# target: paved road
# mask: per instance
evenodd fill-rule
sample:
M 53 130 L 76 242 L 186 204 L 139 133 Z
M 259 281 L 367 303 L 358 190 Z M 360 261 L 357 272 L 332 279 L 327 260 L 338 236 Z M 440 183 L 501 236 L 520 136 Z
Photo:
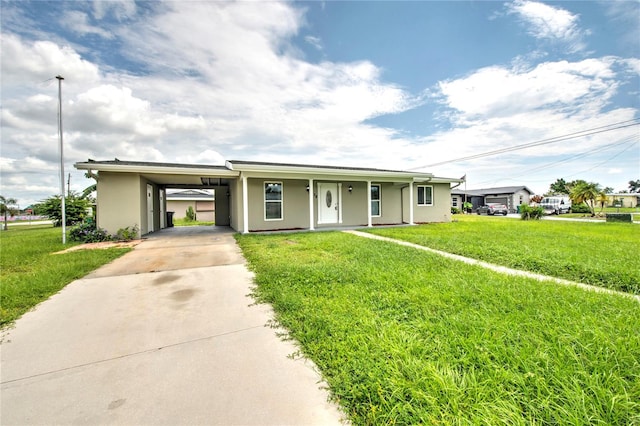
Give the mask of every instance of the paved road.
M 133 251 L 67 287 L 16 322 L 14 329 L 5 330 L 1 346 L 1 400 L 0 423 L 4 425 L 47 424 L 117 424 L 297 425 L 328 425 L 341 423 L 341 413 L 330 403 L 319 376 L 310 361 L 289 358 L 297 347 L 276 337 L 276 330 L 265 326 L 273 316 L 268 305 L 255 305 L 249 296 L 252 277 L 230 231 L 212 233 L 212 227 L 165 229 L 137 246 Z

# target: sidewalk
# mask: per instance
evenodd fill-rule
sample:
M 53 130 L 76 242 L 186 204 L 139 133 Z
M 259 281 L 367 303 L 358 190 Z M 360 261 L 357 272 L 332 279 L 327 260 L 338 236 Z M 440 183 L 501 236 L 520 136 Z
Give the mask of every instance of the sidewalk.
M 255 305 L 249 295 L 253 281 L 231 232 L 212 232 L 208 229 L 177 229 L 160 232 L 141 243 L 131 252 L 82 279 L 75 281 L 17 321 L 14 328 L 3 331 L 0 422 L 4 425 L 67 424 L 185 425 L 190 424 L 227 425 L 341 425 L 341 414 L 335 405 L 328 403 L 328 394 L 313 364 L 307 360 L 290 357 L 297 349 L 292 342 L 282 340 L 268 324 L 273 315 L 269 305 Z

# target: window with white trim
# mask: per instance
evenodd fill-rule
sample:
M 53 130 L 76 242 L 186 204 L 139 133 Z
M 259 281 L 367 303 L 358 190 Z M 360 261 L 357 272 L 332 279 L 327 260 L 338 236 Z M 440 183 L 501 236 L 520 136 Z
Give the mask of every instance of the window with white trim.
M 458 198 L 459 197 L 456 196 L 452 197 L 452 205 L 453 207 L 457 207 L 458 205 Z
M 371 217 L 377 217 L 381 216 L 381 186 L 376 184 L 377 185 L 371 185 Z
M 283 220 L 283 201 L 282 192 L 283 186 L 282 182 L 264 182 L 264 197 L 265 205 L 264 209 L 265 215 L 265 220 Z
M 426 186 L 417 186 L 418 197 L 417 204 L 419 206 L 433 206 L 433 186 L 429 186 L 425 185 Z

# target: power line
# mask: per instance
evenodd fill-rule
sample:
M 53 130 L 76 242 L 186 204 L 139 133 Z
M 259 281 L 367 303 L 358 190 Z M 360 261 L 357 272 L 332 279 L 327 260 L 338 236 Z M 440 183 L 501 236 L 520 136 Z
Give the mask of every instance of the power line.
M 568 140 L 616 130 L 629 127 L 640 125 L 640 118 L 620 122 L 576 132 L 541 140 L 518 145 L 473 155 L 431 164 L 414 168 L 409 170 L 416 170 L 456 162 L 471 160 L 500 154 L 529 148 Z
M 635 136 L 631 136 L 615 142 L 599 147 L 594 148 L 585 152 L 571 156 L 567 158 L 553 162 L 547 163 L 541 166 L 528 169 L 527 170 L 526 174 L 530 174 L 533 172 L 549 168 L 559 164 L 568 162 L 585 157 L 591 154 L 599 152 L 618 145 L 628 144 L 626 143 L 632 142 L 630 146 L 632 146 L 638 141 L 634 141 Z M 624 149 L 625 151 L 628 147 Z
M 597 147 L 583 153 L 579 154 L 537 167 L 533 168 L 527 169 L 526 174 L 529 175 L 535 172 L 563 163 L 576 160 L 601 151 L 623 144 L 623 148 L 615 154 L 604 161 L 593 166 L 588 169 L 574 173 L 565 177 L 575 176 L 594 169 L 612 160 L 636 145 L 639 142 L 634 135 L 615 142 L 614 142 L 601 147 Z M 478 183 L 479 184 L 504 180 L 504 178 L 497 178 L 483 181 Z M 510 176 L 507 178 L 512 180 L 523 175 L 524 174 Z
M 633 144 L 625 148 L 616 154 L 590 168 L 568 176 L 569 177 L 570 177 L 583 173 L 590 171 L 603 165 L 607 163 L 620 155 L 635 145 L 636 144 Z

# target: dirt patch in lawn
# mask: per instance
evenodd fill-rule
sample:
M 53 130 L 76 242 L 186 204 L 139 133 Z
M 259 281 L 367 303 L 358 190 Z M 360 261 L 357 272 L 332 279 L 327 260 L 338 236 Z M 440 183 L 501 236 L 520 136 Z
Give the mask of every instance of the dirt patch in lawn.
M 53 253 L 54 254 L 60 254 L 80 250 L 104 249 L 113 248 L 128 248 L 133 247 L 142 242 L 142 240 L 134 240 L 130 241 L 111 241 L 91 243 L 87 243 L 74 246 L 64 250 Z

